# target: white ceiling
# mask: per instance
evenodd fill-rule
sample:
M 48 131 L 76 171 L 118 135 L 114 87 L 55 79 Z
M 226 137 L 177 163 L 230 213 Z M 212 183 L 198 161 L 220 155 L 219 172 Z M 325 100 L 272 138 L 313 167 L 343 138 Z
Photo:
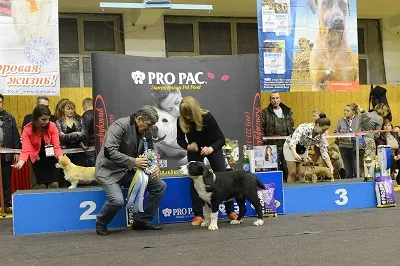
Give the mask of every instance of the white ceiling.
M 186 11 L 182 14 L 183 11 L 165 11 L 165 14 L 194 15 L 201 16 L 216 16 L 251 17 L 256 17 L 256 0 L 238 0 L 234 1 L 230 0 L 172 0 L 172 3 L 177 4 L 212 4 L 214 9 L 211 13 L 204 11 Z M 391 17 L 396 15 L 400 15 L 400 0 L 357 0 L 357 12 L 359 18 L 371 18 L 369 19 L 386 18 Z M 128 10 L 114 9 L 109 9 L 102 11 L 99 7 L 99 0 L 59 0 L 59 12 L 66 12 L 95 13 L 103 12 L 110 13 L 122 13 Z M 105 2 L 143 2 L 140 0 L 101 0 Z

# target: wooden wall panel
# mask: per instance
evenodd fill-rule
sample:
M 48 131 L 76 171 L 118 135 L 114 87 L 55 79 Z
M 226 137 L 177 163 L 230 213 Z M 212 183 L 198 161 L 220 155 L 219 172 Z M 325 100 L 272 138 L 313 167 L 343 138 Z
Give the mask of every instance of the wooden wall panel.
M 300 92 L 280 93 L 282 102 L 292 108 L 294 115 L 295 124 L 296 126 L 302 123 L 308 122 L 312 122 L 312 111 L 315 109 L 319 109 L 326 113 L 331 120 L 333 128 L 337 124 L 338 120 L 343 116 L 343 110 L 346 104 L 351 103 L 359 103 L 364 109 L 368 109 L 368 106 L 370 87 L 369 85 L 362 85 L 359 92 L 326 92 L 322 93 L 312 92 Z M 387 96 L 392 112 L 394 125 L 400 125 L 400 86 L 396 85 L 383 85 L 381 86 L 387 89 Z M 269 97 L 270 93 L 262 93 L 262 97 L 261 99 L 263 108 L 269 105 Z
M 359 92 L 326 92 L 322 93 L 310 92 L 299 92 L 281 93 L 282 102 L 291 107 L 294 114 L 295 126 L 307 122 L 312 122 L 312 110 L 319 109 L 326 113 L 331 120 L 334 127 L 339 119 L 343 116 L 343 109 L 346 104 L 355 102 L 360 104 L 364 109 L 368 108 L 370 85 L 362 85 Z M 5 96 L 4 105 L 4 109 L 10 112 L 16 118 L 18 126 L 21 126 L 23 119 L 26 114 L 31 113 L 36 103 L 36 96 Z M 83 99 L 87 97 L 92 97 L 92 88 L 61 88 L 61 96 L 54 96 L 50 97 L 50 108 L 53 113 L 56 103 L 62 98 L 70 98 L 76 105 L 78 115 L 83 113 L 82 106 Z M 381 85 L 388 90 L 387 96 L 393 115 L 393 124 L 400 125 L 400 85 Z M 269 97 L 270 93 L 262 93 L 261 102 L 264 109 L 269 103 Z
M 36 105 L 36 100 L 37 96 L 5 96 L 4 105 L 4 109 L 9 112 L 14 116 L 17 121 L 18 128 L 21 130 L 21 126 L 25 115 L 31 113 Z M 60 96 L 50 96 L 50 109 L 53 114 L 58 101 L 63 98 L 67 98 L 74 102 L 76 106 L 76 110 L 78 114 L 83 114 L 82 103 L 83 99 L 88 97 L 92 98 L 92 88 L 61 88 Z

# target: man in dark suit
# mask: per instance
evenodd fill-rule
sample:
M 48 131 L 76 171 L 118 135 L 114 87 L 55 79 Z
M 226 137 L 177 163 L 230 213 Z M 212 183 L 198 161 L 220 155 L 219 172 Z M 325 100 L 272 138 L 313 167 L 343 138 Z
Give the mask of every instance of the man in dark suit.
M 138 158 L 144 152 L 144 137 L 148 143 L 148 148 L 153 149 L 151 130 L 158 120 L 158 115 L 156 110 L 151 106 L 148 105 L 143 107 L 131 116 L 119 119 L 112 124 L 107 130 L 105 135 L 103 144 L 96 160 L 95 180 L 100 184 L 106 193 L 107 199 L 97 216 L 96 227 L 97 234 L 102 235 L 108 235 L 109 233 L 107 226 L 122 207 L 124 203 L 124 199 L 121 188 L 129 186 L 136 170 L 145 168 L 149 165 L 147 158 Z M 146 206 L 143 212 L 136 213 L 134 216 L 133 230 L 160 230 L 163 228 L 150 224 L 159 206 L 166 189 L 166 185 L 164 181 L 160 179 L 160 172 L 157 167 L 149 179 L 147 187 L 148 194 Z
M 41 104 L 46 106 L 49 107 L 49 101 L 48 97 L 44 96 L 39 96 L 36 101 L 36 105 Z M 23 130 L 23 129 L 28 123 L 32 121 L 32 114 L 29 114 L 25 116 L 22 124 L 21 130 Z M 50 116 L 50 121 L 55 122 L 56 122 L 57 118 L 53 115 Z
M 20 137 L 16 123 L 15 118 L 9 113 L 3 109 L 4 96 L 0 93 L 0 147 L 4 148 L 19 149 L 21 148 L 21 144 Z M 3 183 L 3 189 L 5 213 L 12 213 L 11 204 L 11 178 L 12 170 L 11 166 L 13 159 L 16 161 L 18 160 L 18 154 L 2 154 L 1 157 L 2 179 Z

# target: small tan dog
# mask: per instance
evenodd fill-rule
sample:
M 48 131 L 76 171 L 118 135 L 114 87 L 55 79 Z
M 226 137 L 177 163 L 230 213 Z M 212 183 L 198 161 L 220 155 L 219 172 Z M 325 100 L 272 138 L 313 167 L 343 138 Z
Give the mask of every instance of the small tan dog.
M 330 172 L 329 168 L 320 166 L 314 166 L 314 164 L 311 158 L 307 158 L 303 163 L 303 165 L 305 168 L 305 176 L 306 180 L 311 181 L 315 183 L 318 181 L 322 181 L 329 180 L 329 178 L 331 182 L 334 182 L 334 178 L 332 173 Z
M 55 166 L 57 167 L 55 168 L 63 169 L 65 177 L 65 180 L 69 181 L 72 185 L 68 188 L 70 189 L 74 189 L 77 187 L 78 183 L 81 184 L 89 184 L 94 181 L 95 167 L 85 167 L 74 165 L 66 155 L 64 153 L 64 155 Z

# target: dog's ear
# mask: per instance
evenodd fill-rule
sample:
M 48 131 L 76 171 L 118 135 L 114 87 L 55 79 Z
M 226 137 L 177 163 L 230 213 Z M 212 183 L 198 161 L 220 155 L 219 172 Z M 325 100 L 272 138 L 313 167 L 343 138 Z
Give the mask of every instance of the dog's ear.
M 211 172 L 206 168 L 206 169 L 203 173 L 203 181 L 205 185 L 206 192 L 212 192 L 214 188 L 214 174 Z
M 316 12 L 315 6 L 317 5 L 317 1 L 319 0 L 307 0 L 309 6 L 313 14 L 317 13 Z
M 202 171 L 204 179 L 207 175 L 209 175 L 209 171 L 207 167 L 202 167 Z

